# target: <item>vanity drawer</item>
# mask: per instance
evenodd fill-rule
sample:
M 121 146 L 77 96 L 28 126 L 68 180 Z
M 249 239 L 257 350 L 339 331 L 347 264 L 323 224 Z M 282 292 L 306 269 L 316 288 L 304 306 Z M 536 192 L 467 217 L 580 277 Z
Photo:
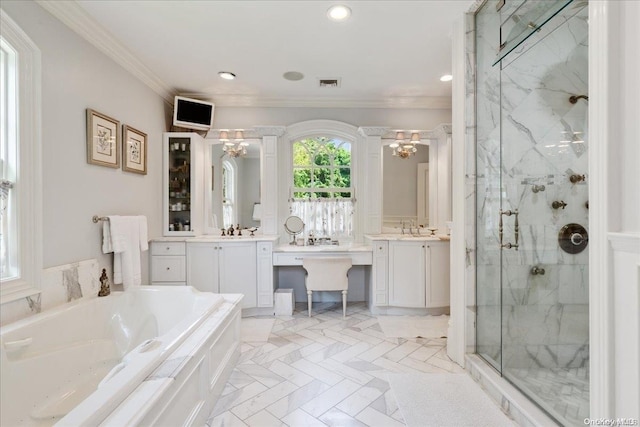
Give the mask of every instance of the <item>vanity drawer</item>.
M 363 252 L 295 252 L 273 252 L 273 266 L 302 266 L 304 257 L 309 258 L 350 257 L 353 265 L 372 265 L 372 253 L 367 251 Z
M 184 256 L 152 256 L 151 271 L 151 282 L 186 282 L 186 264 Z
M 185 242 L 151 242 L 151 255 L 156 256 L 160 255 L 161 256 L 167 255 L 171 256 L 176 255 L 180 255 L 184 256 L 186 253 L 186 247 Z

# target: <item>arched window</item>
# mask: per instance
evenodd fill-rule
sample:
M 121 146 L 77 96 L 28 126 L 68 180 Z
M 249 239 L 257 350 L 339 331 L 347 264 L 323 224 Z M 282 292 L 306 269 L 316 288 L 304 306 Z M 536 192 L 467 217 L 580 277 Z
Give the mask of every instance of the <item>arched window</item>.
M 313 136 L 294 141 L 292 145 L 292 161 L 293 183 L 291 203 L 291 214 L 301 217 L 305 224 L 307 232 L 312 232 L 318 237 L 343 238 L 353 236 L 353 195 L 351 161 L 351 143 L 328 136 Z
M 237 184 L 236 175 L 236 169 L 234 164 L 229 160 L 222 161 L 222 194 L 223 220 L 224 228 L 228 228 L 237 223 L 236 195 L 237 193 L 236 182 Z

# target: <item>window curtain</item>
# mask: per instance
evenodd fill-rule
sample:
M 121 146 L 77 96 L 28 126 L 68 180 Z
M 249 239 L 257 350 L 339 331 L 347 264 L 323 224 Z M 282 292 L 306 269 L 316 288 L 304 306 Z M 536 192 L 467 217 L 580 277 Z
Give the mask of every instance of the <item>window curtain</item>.
M 305 231 L 307 235 L 312 231 L 316 237 L 347 238 L 353 237 L 353 225 L 354 203 L 351 199 L 315 199 L 313 200 L 295 200 L 291 202 L 291 214 L 300 217 L 305 224 Z

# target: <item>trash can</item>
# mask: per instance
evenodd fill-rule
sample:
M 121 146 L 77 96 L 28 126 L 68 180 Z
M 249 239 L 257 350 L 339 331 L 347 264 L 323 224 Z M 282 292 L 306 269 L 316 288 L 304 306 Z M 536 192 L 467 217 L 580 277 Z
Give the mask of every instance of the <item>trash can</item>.
M 294 308 L 295 303 L 294 298 L 294 294 L 293 289 L 276 289 L 274 296 L 274 311 L 276 316 L 292 316 Z

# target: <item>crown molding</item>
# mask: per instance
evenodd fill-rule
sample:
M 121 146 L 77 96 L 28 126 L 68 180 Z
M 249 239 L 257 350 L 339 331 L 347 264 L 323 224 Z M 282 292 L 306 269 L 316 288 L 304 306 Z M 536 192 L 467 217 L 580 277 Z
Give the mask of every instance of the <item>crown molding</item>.
M 253 130 L 257 135 L 262 137 L 267 136 L 275 136 L 280 137 L 284 135 L 286 130 L 286 126 L 264 126 L 261 125 L 257 126 L 253 126 Z
M 389 127 L 366 126 L 363 126 L 358 128 L 358 132 L 363 136 L 367 137 L 368 136 L 376 136 L 381 137 L 389 132 Z
M 438 137 L 444 137 L 452 134 L 452 125 L 450 124 L 440 124 L 434 129 L 433 129 L 432 133 Z
M 105 28 L 74 1 L 60 1 L 34 0 L 38 4 L 67 26 L 128 71 L 168 102 L 173 103 L 174 94 L 171 88 L 158 77 L 148 68 Z
M 294 98 L 264 97 L 237 95 L 212 95 L 215 100 L 216 107 L 259 107 L 300 108 L 373 108 L 396 109 L 443 109 L 447 110 L 452 108 L 451 97 L 391 97 L 367 100 L 352 98 L 341 98 L 341 99 L 321 97 L 300 97 Z

